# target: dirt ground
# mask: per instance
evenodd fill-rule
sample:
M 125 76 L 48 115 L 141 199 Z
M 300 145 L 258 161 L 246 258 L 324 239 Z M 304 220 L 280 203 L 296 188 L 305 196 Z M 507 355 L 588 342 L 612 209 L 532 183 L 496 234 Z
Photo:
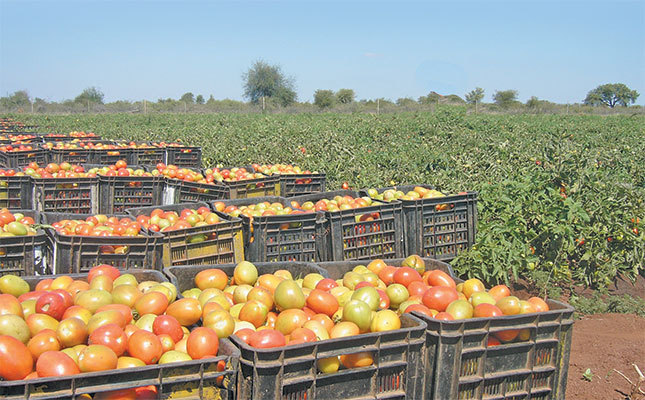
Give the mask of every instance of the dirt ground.
M 613 370 L 621 371 L 635 383 L 638 379 L 632 363 L 637 364 L 645 375 L 645 319 L 632 314 L 597 314 L 589 316 L 584 316 L 574 323 L 566 396 L 567 399 L 620 399 L 645 400 L 645 396 L 639 395 L 630 398 L 631 388 L 628 382 Z M 584 379 L 583 375 L 589 367 L 593 375 L 590 381 Z M 640 386 L 645 392 L 645 382 Z

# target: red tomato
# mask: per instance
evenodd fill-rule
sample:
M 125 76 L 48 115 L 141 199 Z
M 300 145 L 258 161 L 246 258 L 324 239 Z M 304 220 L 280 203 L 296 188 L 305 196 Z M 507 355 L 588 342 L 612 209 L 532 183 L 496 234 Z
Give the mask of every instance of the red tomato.
M 109 347 L 102 345 L 89 345 L 82 350 L 79 354 L 78 361 L 78 365 L 81 372 L 94 372 L 115 369 L 118 362 L 118 358 L 114 352 Z
M 387 294 L 384 290 L 378 289 L 377 288 L 378 295 L 379 293 L 380 300 L 378 309 L 380 310 L 387 309 L 390 307 L 391 302 Z
M 219 348 L 219 339 L 215 331 L 209 328 L 204 327 L 200 327 L 195 329 L 189 334 L 186 345 L 188 355 L 193 359 L 200 359 L 209 356 L 216 356 Z
M 209 288 L 216 288 L 222 290 L 224 290 L 228 282 L 228 278 L 225 272 L 220 269 L 207 269 L 199 272 L 195 277 L 195 283 L 198 288 L 202 290 Z
M 12 314 L 22 317 L 24 316 L 23 309 L 20 303 L 16 297 L 10 294 L 0 294 L 0 315 Z
M 313 342 L 317 340 L 316 334 L 312 330 L 305 328 L 301 327 L 294 330 L 290 335 L 289 345 L 302 343 L 309 342 Z
M 162 293 L 154 291 L 150 291 L 142 295 L 135 303 L 135 309 L 139 315 L 150 314 L 160 315 L 164 313 L 168 306 L 168 297 Z
M 11 336 L 5 335 L 0 335 L 0 377 L 6 380 L 22 380 L 33 371 L 33 358 L 27 346 L 18 340 Z
M 80 373 L 79 367 L 70 356 L 60 351 L 45 351 L 38 359 L 36 363 L 36 370 L 39 377 L 66 376 Z
M 121 312 L 125 319 L 125 323 L 128 324 L 132 321 L 133 317 L 131 308 L 123 304 L 110 304 L 102 306 L 96 310 L 96 314 L 97 313 L 108 310 L 115 310 Z
M 499 340 L 492 336 L 489 336 L 488 340 L 487 341 L 487 347 L 496 346 L 501 344 L 501 342 Z
M 51 316 L 57 320 L 61 319 L 66 309 L 66 301 L 64 297 L 60 294 L 55 292 L 49 292 L 39 297 L 36 303 L 35 309 L 37 313 L 45 314 Z
M 284 335 L 289 335 L 293 331 L 306 323 L 309 319 L 307 315 L 303 310 L 297 309 L 289 309 L 281 312 L 277 317 L 275 325 L 275 329 L 279 331 Z
M 404 313 L 410 313 L 413 311 L 426 315 L 428 317 L 433 318 L 435 314 L 430 309 L 424 305 L 420 304 L 410 304 L 404 311 Z
M 423 280 L 419 272 L 412 268 L 408 267 L 401 267 L 396 270 L 393 276 L 394 282 L 404 285 L 407 288 L 412 282 L 416 281 L 423 282 Z
M 175 317 L 168 315 L 161 315 L 156 317 L 153 323 L 153 333 L 157 335 L 168 334 L 173 340 L 173 341 L 177 342 L 183 338 L 184 334 L 182 327 Z
M 430 271 L 426 271 L 423 276 L 423 280 L 427 285 L 432 286 L 443 286 L 447 287 L 456 288 L 456 284 L 453 278 L 446 273 L 440 270 L 432 270 Z
M 454 317 L 450 314 L 446 312 L 440 312 L 433 317 L 438 320 L 450 321 L 454 320 Z
M 416 281 L 412 281 L 407 288 L 410 296 L 417 296 L 422 297 L 425 293 L 430 287 L 426 284 L 422 282 Z
M 251 336 L 255 331 L 249 328 L 243 328 L 234 333 L 241 340 L 248 344 L 249 344 L 249 340 Z
M 116 268 L 110 265 L 104 264 L 93 267 L 88 273 L 88 277 L 87 278 L 88 282 L 91 282 L 95 276 L 102 275 L 108 275 L 113 281 L 121 275 L 120 271 Z
M 500 309 L 496 306 L 491 304 L 485 303 L 481 303 L 476 306 L 473 310 L 473 318 L 482 318 L 491 317 L 502 316 L 504 315 Z
M 93 331 L 89 338 L 88 344 L 97 344 L 104 345 L 112 349 L 117 356 L 120 356 L 124 354 L 128 346 L 128 339 L 123 329 L 118 324 L 108 324 L 100 327 Z
M 325 278 L 318 282 L 317 286 L 316 284 L 316 289 L 322 290 L 324 291 L 328 291 L 333 288 L 338 286 L 338 283 L 334 280 L 329 278 Z
M 441 312 L 445 311 L 449 304 L 454 301 L 459 299 L 459 295 L 456 289 L 451 288 L 442 286 L 434 286 L 426 291 L 422 299 L 423 304 L 429 308 Z
M 170 304 L 166 310 L 166 314 L 172 316 L 183 326 L 189 326 L 197 323 L 202 315 L 202 309 L 200 303 L 197 299 L 189 298 L 182 298 Z
M 269 348 L 285 346 L 286 342 L 285 337 L 282 333 L 276 330 L 270 329 L 265 329 L 258 331 L 254 332 L 249 339 L 249 345 L 256 348 Z
M 157 336 L 151 332 L 142 329 L 138 329 L 128 338 L 128 352 L 131 356 L 139 359 L 148 365 L 157 363 L 163 352 L 161 342 Z
M 388 265 L 381 269 L 379 273 L 378 272 L 378 277 L 388 286 L 396 282 L 394 280 L 394 274 L 397 272 L 398 268 L 396 267 L 390 266 Z
M 35 362 L 39 358 L 40 355 L 47 351 L 57 351 L 61 350 L 61 346 L 56 334 L 56 332 L 50 329 L 46 329 L 41 331 L 31 338 L 28 343 L 27 347 L 32 355 Z
M 331 317 L 339 308 L 339 304 L 336 298 L 331 294 L 325 291 L 318 289 L 313 289 L 310 293 L 306 301 L 307 306 L 315 312 L 315 314 L 323 314 L 327 315 Z

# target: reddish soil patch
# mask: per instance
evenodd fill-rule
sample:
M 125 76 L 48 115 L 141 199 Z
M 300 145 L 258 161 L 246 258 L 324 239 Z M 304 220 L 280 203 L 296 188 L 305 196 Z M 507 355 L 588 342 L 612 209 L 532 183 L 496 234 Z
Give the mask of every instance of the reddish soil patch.
M 598 314 L 584 317 L 574 323 L 566 395 L 566 399 L 628 399 L 631 392 L 631 388 L 628 382 L 612 369 L 616 369 L 627 375 L 633 382 L 637 382 L 637 375 L 631 363 L 636 363 L 645 374 L 645 319 L 632 314 Z M 591 369 L 593 377 L 591 382 L 583 379 L 583 375 L 587 368 Z M 637 396 L 631 399 L 645 400 L 645 396 Z M 640 386 L 645 390 L 645 384 Z

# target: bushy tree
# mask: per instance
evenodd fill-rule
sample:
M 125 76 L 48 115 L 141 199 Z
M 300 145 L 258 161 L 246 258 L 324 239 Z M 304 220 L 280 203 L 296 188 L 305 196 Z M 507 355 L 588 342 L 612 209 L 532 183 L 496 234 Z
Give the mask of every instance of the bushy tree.
M 337 91 L 336 96 L 337 101 L 342 104 L 348 104 L 354 102 L 355 98 L 355 94 L 354 90 L 350 89 L 341 89 Z
M 506 108 L 510 106 L 515 103 L 516 103 L 518 94 L 517 90 L 506 90 L 502 91 L 496 91 L 493 95 L 493 99 L 495 103 L 501 107 Z
M 414 99 L 407 97 L 403 98 L 400 98 L 396 100 L 396 105 L 402 107 L 407 107 L 412 106 L 417 104 L 417 103 Z
M 616 105 L 627 106 L 631 103 L 634 103 L 639 96 L 639 93 L 635 90 L 629 89 L 625 84 L 619 83 L 607 84 L 601 85 L 589 92 L 588 93 L 584 101 L 585 104 L 594 106 L 605 105 L 611 108 L 615 107 Z
M 269 97 L 277 97 L 281 104 L 290 104 L 296 100 L 295 86 L 292 78 L 286 77 L 279 65 L 271 65 L 261 60 L 257 60 L 242 76 L 244 83 L 244 96 L 254 103 L 258 103 L 262 98 Z
M 99 104 L 103 104 L 104 100 L 104 95 L 98 88 L 94 87 L 87 88 L 73 100 L 75 101 L 73 102 L 85 104 L 88 103 Z
M 433 91 L 431 91 L 427 96 L 423 96 L 419 97 L 418 102 L 421 104 L 436 104 L 441 100 L 443 96 Z
M 205 101 L 204 97 L 200 94 L 201 95 L 197 95 L 197 97 L 195 99 L 196 104 L 204 104 L 205 102 Z
M 179 100 L 188 104 L 193 104 L 195 101 L 194 94 L 191 92 L 186 92 L 188 93 L 183 94 Z
M 485 92 L 483 88 L 477 87 L 465 95 L 466 102 L 470 104 L 474 104 L 476 105 L 482 101 L 484 97 Z
M 527 99 L 526 106 L 529 108 L 536 108 L 538 107 L 540 103 L 539 99 L 535 96 L 532 96 L 528 101 Z
M 328 108 L 334 105 L 336 99 L 332 90 L 324 90 L 318 89 L 314 94 L 314 104 L 321 108 Z
M 24 89 L 20 91 L 15 91 L 12 95 L 5 97 L 0 98 L 0 104 L 2 108 L 9 109 L 14 109 L 23 108 L 23 109 L 31 105 L 30 99 L 28 93 Z

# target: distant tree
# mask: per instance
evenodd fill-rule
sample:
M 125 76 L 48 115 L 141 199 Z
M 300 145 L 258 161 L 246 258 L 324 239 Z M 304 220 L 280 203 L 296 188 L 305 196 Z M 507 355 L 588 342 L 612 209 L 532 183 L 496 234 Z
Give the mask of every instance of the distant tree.
M 437 104 L 443 97 L 443 96 L 433 91 L 431 91 L 427 96 L 423 96 L 419 97 L 418 102 L 421 104 Z
M 339 103 L 344 104 L 348 104 L 354 102 L 355 96 L 354 90 L 350 89 L 341 89 L 336 92 L 336 98 Z
M 616 83 L 614 84 L 607 84 L 601 85 L 589 92 L 588 93 L 584 101 L 585 104 L 594 106 L 603 105 L 609 106 L 611 108 L 615 107 L 616 105 L 627 106 L 631 103 L 634 103 L 639 96 L 639 94 L 636 90 L 632 90 L 622 83 Z
M 474 104 L 476 112 L 477 112 L 478 104 L 483 100 L 484 96 L 484 89 L 479 87 L 477 87 L 465 95 L 466 102 L 470 104 Z
M 204 97 L 200 94 L 201 95 L 197 95 L 197 97 L 195 99 L 196 104 L 204 104 L 205 102 Z
M 466 103 L 460 96 L 453 94 L 445 96 L 444 97 L 442 102 L 448 103 L 451 104 L 462 104 Z
M 532 108 L 533 109 L 538 107 L 540 103 L 539 99 L 535 96 L 532 96 L 528 101 L 527 99 L 526 105 L 528 108 Z
M 183 94 L 179 100 L 188 104 L 193 104 L 195 101 L 194 94 L 191 92 L 186 92 L 188 93 Z
M 407 97 L 403 98 L 400 98 L 396 100 L 396 105 L 402 107 L 407 107 L 412 106 L 417 104 L 417 103 L 414 99 Z
M 318 89 L 314 94 L 314 104 L 321 108 L 328 108 L 334 105 L 336 99 L 332 90 L 324 90 Z
M 252 103 L 258 103 L 264 98 L 278 97 L 281 104 L 289 104 L 296 100 L 295 86 L 292 78 L 286 77 L 279 65 L 271 65 L 261 60 L 257 60 L 242 76 L 244 83 L 244 97 L 248 98 Z
M 216 102 L 212 94 L 211 94 L 209 98 L 206 103 L 208 105 L 212 105 Z
M 88 103 L 99 104 L 103 104 L 104 100 L 104 95 L 98 88 L 94 87 L 87 88 L 79 95 L 74 99 L 74 102 L 84 104 Z
M 15 91 L 12 95 L 5 97 L 0 98 L 0 104 L 3 108 L 12 109 L 25 108 L 30 106 L 31 102 L 27 91 L 22 90 L 20 91 Z
M 495 103 L 504 108 L 508 107 L 517 101 L 518 92 L 515 90 L 507 90 L 503 91 L 496 91 L 493 95 L 493 99 Z

